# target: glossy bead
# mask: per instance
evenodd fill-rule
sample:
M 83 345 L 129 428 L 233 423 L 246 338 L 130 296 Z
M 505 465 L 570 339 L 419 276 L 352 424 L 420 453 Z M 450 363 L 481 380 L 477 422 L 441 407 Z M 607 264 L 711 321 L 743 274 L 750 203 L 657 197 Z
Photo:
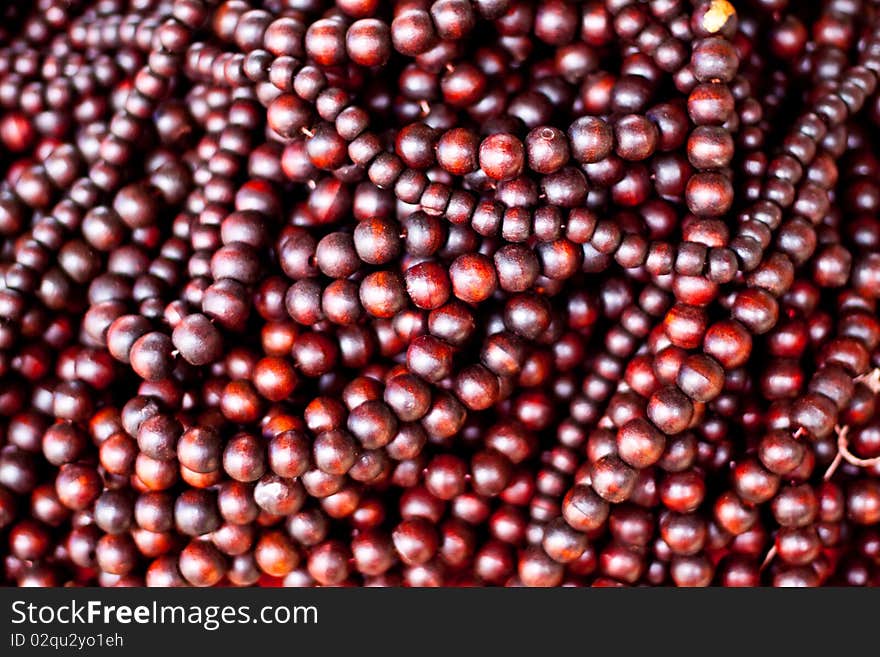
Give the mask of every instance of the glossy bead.
M 598 117 L 581 117 L 571 124 L 568 133 L 571 144 L 572 155 L 581 163 L 592 163 L 599 162 L 609 155 L 614 144 L 612 127 Z
M 86 508 L 97 498 L 101 491 L 100 477 L 95 469 L 85 465 L 68 464 L 62 466 L 55 481 L 56 492 L 59 499 L 65 506 L 73 510 L 81 510 Z
M 669 473 L 661 482 L 659 488 L 660 498 L 667 507 L 674 511 L 681 513 L 689 513 L 695 511 L 702 502 L 705 495 L 705 485 L 699 473 L 692 470 L 676 473 Z
M 783 487 L 774 498 L 771 504 L 771 509 L 776 520 L 782 527 L 804 527 L 813 523 L 818 511 L 819 503 L 812 489 L 805 485 Z
M 655 150 L 659 136 L 657 128 L 651 121 L 642 116 L 632 114 L 619 118 L 615 124 L 616 153 L 625 160 L 635 161 L 647 159 Z
M 864 525 L 875 524 L 880 516 L 880 489 L 873 480 L 863 479 L 852 483 L 847 491 L 846 501 L 847 515 L 855 524 Z
M 660 430 L 669 435 L 680 433 L 689 427 L 693 414 L 693 405 L 689 399 L 677 389 L 671 386 L 667 386 L 654 393 L 649 400 L 647 410 L 648 417 Z
M 710 37 L 697 42 L 691 57 L 695 77 L 701 82 L 712 81 L 730 82 L 735 74 L 739 63 L 737 54 L 731 43 L 725 39 L 718 37 Z
M 192 586 L 213 586 L 222 578 L 226 571 L 226 562 L 223 556 L 211 543 L 195 540 L 187 545 L 180 554 L 178 566 L 181 573 Z
M 715 398 L 722 391 L 724 380 L 724 373 L 720 365 L 713 359 L 707 356 L 699 355 L 694 355 L 687 358 L 682 364 L 677 376 L 677 382 L 680 389 L 692 399 L 696 401 L 705 402 Z
M 438 164 L 449 173 L 462 176 L 471 173 L 479 167 L 478 157 L 479 139 L 477 135 L 471 131 L 463 128 L 454 128 L 443 133 L 436 145 L 436 155 Z
M 392 533 L 392 538 L 395 549 L 401 560 L 408 565 L 417 565 L 425 563 L 433 556 L 439 546 L 438 538 L 434 529 L 426 520 L 419 518 L 405 520 L 398 525 Z
M 397 420 L 388 405 L 378 400 L 369 400 L 360 404 L 349 413 L 347 425 L 353 436 L 367 449 L 376 449 L 389 443 L 395 435 L 397 428 Z
M 730 209 L 733 201 L 733 189 L 729 180 L 725 177 L 716 173 L 697 173 L 688 181 L 685 194 L 688 207 L 690 211 L 697 215 L 711 217 L 723 215 Z
M 172 352 L 174 347 L 170 337 L 163 333 L 157 332 L 150 332 L 137 339 L 132 345 L 129 355 L 132 368 L 139 376 L 148 381 L 156 381 L 168 378 L 173 366 L 173 357 Z
M 209 427 L 194 427 L 184 431 L 177 443 L 177 459 L 185 467 L 196 472 L 203 473 L 213 472 L 221 466 L 222 448 L 222 443 L 217 431 Z
M 636 472 L 616 456 L 609 455 L 603 457 L 594 463 L 591 468 L 591 478 L 593 488 L 601 497 L 609 502 L 618 503 L 626 500 L 632 493 L 636 483 Z
M 733 473 L 733 482 L 737 493 L 743 501 L 753 504 L 760 504 L 770 499 L 775 495 L 779 485 L 779 477 L 764 469 L 756 460 L 749 459 L 738 464 Z
M 569 156 L 569 150 L 567 136 L 556 128 L 548 127 L 539 127 L 530 131 L 525 140 L 525 145 L 529 168 L 540 174 L 549 174 L 558 170 L 567 163 Z
M 639 417 L 628 422 L 619 429 L 617 436 L 617 448 L 620 458 L 634 468 L 641 469 L 648 467 L 656 463 L 662 457 L 666 442 L 663 434 L 647 421 Z
M 249 482 L 258 480 L 265 472 L 265 455 L 263 446 L 256 437 L 246 433 L 240 433 L 231 438 L 224 448 L 222 460 L 224 469 L 235 481 Z
M 556 586 L 561 582 L 564 571 L 562 565 L 554 561 L 545 554 L 543 550 L 531 549 L 520 558 L 518 570 L 519 576 L 524 585 L 532 587 L 545 587 Z
M 387 24 L 375 19 L 366 18 L 353 22 L 346 32 L 345 41 L 346 48 L 349 58 L 357 64 L 370 67 L 384 65 L 391 53 L 391 37 L 390 30 Z
M 819 393 L 808 393 L 803 397 L 797 400 L 793 406 L 791 415 L 792 423 L 797 427 L 803 427 L 813 439 L 821 439 L 831 434 L 836 414 L 836 408 L 834 402 L 826 396 Z
M 479 148 L 479 161 L 482 171 L 492 179 L 502 181 L 517 177 L 522 171 L 525 161 L 525 154 L 522 142 L 512 134 L 499 133 L 484 139 Z
M 464 369 L 456 376 L 455 387 L 456 393 L 460 400 L 471 410 L 483 410 L 493 405 L 498 399 L 500 392 L 498 380 L 494 373 L 484 366 L 477 364 Z
M 708 328 L 703 339 L 703 345 L 706 352 L 718 360 L 723 367 L 731 369 L 741 366 L 746 362 L 751 353 L 752 339 L 749 333 L 741 323 L 733 321 L 723 321 L 712 325 Z
M 437 37 L 430 14 L 423 10 L 413 8 L 405 10 L 392 21 L 391 28 L 391 36 L 394 47 L 398 52 L 408 56 L 414 56 L 429 50 L 434 44 Z
M 749 531 L 758 519 L 757 511 L 754 507 L 747 505 L 733 493 L 729 491 L 721 494 L 715 502 L 714 514 L 716 522 L 725 530 L 736 536 Z
M 784 0 L 605 2 L 482 0 L 287 2 L 79 2 L 45 1 L 31 13 L 11 7 L 0 53 L 0 141 L 5 149 L 0 198 L 0 416 L 0 529 L 7 546 L 3 583 L 30 586 L 344 586 L 871 585 L 880 553 L 880 428 L 875 418 L 880 280 L 880 167 L 872 147 L 880 50 L 872 3 L 832 0 L 810 8 Z

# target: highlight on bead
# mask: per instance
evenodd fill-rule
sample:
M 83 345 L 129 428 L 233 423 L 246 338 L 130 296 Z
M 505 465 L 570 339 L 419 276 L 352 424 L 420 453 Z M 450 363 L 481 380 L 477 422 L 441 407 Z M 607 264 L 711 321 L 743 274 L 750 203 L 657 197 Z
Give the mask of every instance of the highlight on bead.
M 880 226 L 880 0 L 393 0 L 43 0 L 3 4 L 0 34 L 0 586 L 866 586 L 880 583 Z
M 701 25 L 704 30 L 709 33 L 716 33 L 720 31 L 728 21 L 736 17 L 736 10 L 732 4 L 727 0 L 711 0 L 708 7 L 705 10 L 701 20 Z

